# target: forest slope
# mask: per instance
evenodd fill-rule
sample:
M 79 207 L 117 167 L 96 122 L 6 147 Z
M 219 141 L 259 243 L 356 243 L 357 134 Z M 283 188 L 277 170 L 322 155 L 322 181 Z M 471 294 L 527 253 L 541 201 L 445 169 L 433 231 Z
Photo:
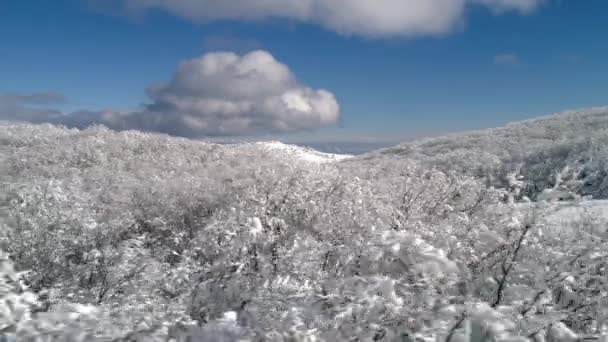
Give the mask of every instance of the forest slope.
M 383 155 L 407 157 L 444 170 L 451 170 L 478 177 L 487 177 L 490 184 L 499 187 L 508 186 L 508 175 L 513 172 L 527 183 L 521 194 L 534 199 L 546 189 L 559 189 L 566 193 L 597 198 L 608 198 L 607 168 L 608 158 L 608 108 L 597 108 L 587 110 L 573 111 L 515 123 L 498 128 L 425 139 L 404 144 L 370 153 L 365 157 L 372 158 Z
M 170 336 L 179 341 L 396 341 L 524 340 L 570 342 L 578 338 L 600 339 L 608 323 L 608 279 L 607 275 L 608 237 L 601 202 L 581 200 L 579 194 L 605 196 L 606 116 L 602 110 L 569 114 L 466 135 L 425 140 L 363 156 L 343 159 L 283 145 L 253 144 L 225 146 L 138 132 L 113 132 L 99 126 L 77 131 L 49 125 L 3 124 L 0 129 L 0 250 L 0 331 L 24 341 L 167 341 Z M 529 187 L 552 183 L 542 177 L 557 177 L 553 191 L 569 191 L 575 200 L 559 203 Z M 535 195 L 532 202 L 523 200 L 525 195 Z M 551 160 L 548 167 L 537 158 Z

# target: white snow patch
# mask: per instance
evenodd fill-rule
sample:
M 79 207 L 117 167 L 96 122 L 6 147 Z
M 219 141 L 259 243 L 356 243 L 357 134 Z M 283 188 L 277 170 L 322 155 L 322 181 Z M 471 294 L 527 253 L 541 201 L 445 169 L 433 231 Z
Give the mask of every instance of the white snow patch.
M 308 148 L 282 143 L 278 141 L 269 141 L 267 142 L 258 142 L 254 144 L 266 150 L 276 151 L 290 157 L 294 157 L 301 160 L 317 164 L 338 161 L 353 157 L 349 155 L 325 153 Z
M 222 320 L 226 322 L 236 322 L 237 320 L 237 313 L 234 311 L 226 311 L 228 312 L 224 312 L 223 315 Z
M 573 342 L 578 340 L 578 336 L 564 324 L 562 322 L 558 322 L 551 325 L 549 333 L 554 341 L 567 342 Z
M 608 224 L 608 200 L 580 200 L 582 201 L 545 203 L 542 207 L 535 208 L 534 204 L 526 203 L 521 203 L 516 205 L 523 211 L 537 210 L 541 217 L 540 223 L 543 228 L 543 234 L 553 232 L 557 230 L 570 230 L 577 227 L 584 222 L 588 222 L 592 223 L 598 227 L 602 227 Z
M 262 233 L 263 231 L 263 227 L 261 221 L 258 217 L 254 217 L 249 219 L 250 231 L 251 235 L 256 236 Z

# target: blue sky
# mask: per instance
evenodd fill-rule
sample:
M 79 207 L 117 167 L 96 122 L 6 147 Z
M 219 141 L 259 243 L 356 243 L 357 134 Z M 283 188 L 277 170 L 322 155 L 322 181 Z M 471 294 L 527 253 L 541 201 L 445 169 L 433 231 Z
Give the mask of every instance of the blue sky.
M 124 1 L 114 0 L 104 2 L 68 0 L 0 0 L 0 93 L 25 95 L 50 92 L 63 95 L 66 101 L 44 103 L 45 109 L 69 113 L 81 111 L 132 111 L 152 102 L 160 109 L 168 106 L 159 98 L 183 88 L 178 81 L 172 82 L 180 62 L 201 57 L 210 52 L 231 51 L 240 56 L 252 50 L 262 50 L 287 67 L 302 87 L 328 90 L 340 105 L 338 124 L 322 124 L 319 119 L 303 124 L 288 122 L 289 134 L 281 135 L 293 140 L 391 140 L 502 125 L 507 122 L 573 109 L 607 105 L 608 78 L 608 3 L 604 0 L 577 0 L 545 1 L 523 11 L 517 4 L 536 0 L 511 0 L 516 4 L 511 8 L 478 4 L 466 5 L 454 24 L 438 33 L 423 26 L 415 30 L 406 25 L 376 33 L 374 26 L 361 28 L 357 22 L 341 30 L 333 19 L 303 18 L 298 14 L 276 15 L 272 18 L 243 18 L 239 13 L 209 18 L 185 15 L 166 7 L 126 11 Z M 231 136 L 270 135 L 264 123 L 257 123 L 261 130 L 227 131 Z M 163 90 L 151 100 L 147 87 L 164 84 Z M 434 0 L 440 3 L 467 0 Z M 17 106 L 33 106 L 22 100 Z M 409 17 L 390 20 L 416 20 Z M 406 3 L 422 0 L 400 0 Z M 200 115 L 210 115 L 207 110 Z

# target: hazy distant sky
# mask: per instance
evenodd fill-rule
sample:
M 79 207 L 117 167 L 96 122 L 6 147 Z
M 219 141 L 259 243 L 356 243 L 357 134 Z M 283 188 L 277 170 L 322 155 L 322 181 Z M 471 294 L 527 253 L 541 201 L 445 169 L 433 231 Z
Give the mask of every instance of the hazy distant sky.
M 239 0 L 0 0 L 0 119 L 55 122 L 79 127 L 98 122 L 116 129 L 133 128 L 194 137 L 231 136 L 236 138 L 280 135 L 288 140 L 327 141 L 383 141 L 502 125 L 507 122 L 577 108 L 608 105 L 608 0 Z

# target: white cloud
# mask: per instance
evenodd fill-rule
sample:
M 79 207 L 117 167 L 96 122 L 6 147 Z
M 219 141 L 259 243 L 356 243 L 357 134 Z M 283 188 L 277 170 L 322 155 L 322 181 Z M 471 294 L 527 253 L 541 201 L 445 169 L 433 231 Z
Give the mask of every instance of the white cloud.
M 280 18 L 319 25 L 327 29 L 346 35 L 357 35 L 371 37 L 381 37 L 398 36 L 405 37 L 446 34 L 463 22 L 467 6 L 474 5 L 486 6 L 497 12 L 514 11 L 529 13 L 538 7 L 545 0 L 221 0 L 124 0 L 129 11 L 133 13 L 142 13 L 149 9 L 161 9 L 197 22 L 206 22 L 226 19 L 252 21 L 262 20 L 270 18 Z
M 315 90 L 300 84 L 288 67 L 275 59 L 269 52 L 257 50 L 241 56 L 233 53 L 210 53 L 198 58 L 180 63 L 172 80 L 165 84 L 151 88 L 147 91 L 154 102 L 147 106 L 146 113 L 138 115 L 153 116 L 159 118 L 157 125 L 163 126 L 169 124 L 175 129 L 179 129 L 183 135 L 241 135 L 262 132 L 288 132 L 312 129 L 336 123 L 339 118 L 339 105 L 333 94 L 325 90 Z
M 300 83 L 287 66 L 279 62 L 269 52 L 257 50 L 243 55 L 227 52 L 206 54 L 201 57 L 180 63 L 172 79 L 168 82 L 147 89 L 152 102 L 137 111 L 80 111 L 64 115 L 56 110 L 30 109 L 27 104 L 49 104 L 60 99 L 58 95 L 50 93 L 26 96 L 0 93 L 0 119 L 36 122 L 48 122 L 81 128 L 96 124 L 102 124 L 117 130 L 132 129 L 159 132 L 188 137 L 252 135 L 270 133 L 286 133 L 311 130 L 337 123 L 340 115 L 340 107 L 334 95 L 327 90 L 310 88 Z
M 50 118 L 61 114 L 59 111 L 47 108 L 42 108 L 39 106 L 53 105 L 65 102 L 64 96 L 54 92 L 46 92 L 44 93 L 36 93 L 28 95 L 22 95 L 14 93 L 0 93 L 0 120 L 19 121 L 25 121 L 37 123 L 45 122 Z
M 515 54 L 499 54 L 501 55 L 496 55 L 494 58 L 494 62 L 497 64 L 504 65 L 517 66 L 521 64 L 521 61 L 519 57 Z

